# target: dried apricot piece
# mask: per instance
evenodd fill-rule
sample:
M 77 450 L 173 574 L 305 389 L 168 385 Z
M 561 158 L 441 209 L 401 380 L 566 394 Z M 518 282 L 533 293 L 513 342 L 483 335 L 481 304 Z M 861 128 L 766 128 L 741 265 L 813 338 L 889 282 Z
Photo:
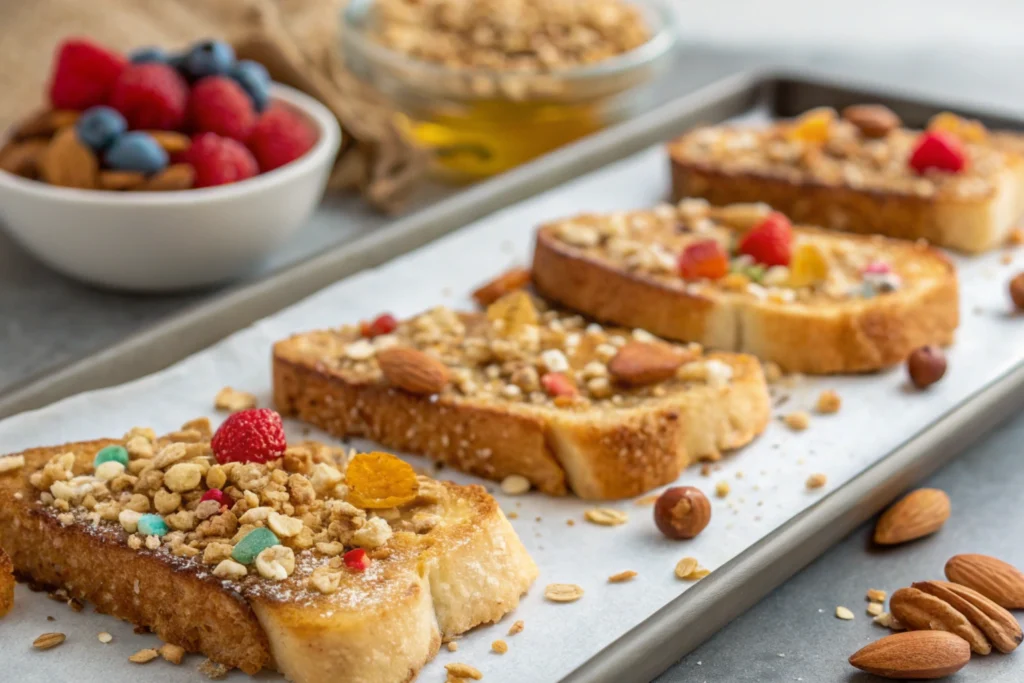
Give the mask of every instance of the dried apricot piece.
M 809 286 L 823 281 L 828 277 L 829 266 L 826 258 L 819 247 L 810 243 L 802 243 L 795 249 L 790 266 L 789 284 L 793 287 L 800 287 Z
M 419 486 L 415 472 L 411 466 L 396 456 L 381 452 L 355 454 L 348 464 L 345 482 L 349 489 L 348 501 L 358 507 L 365 509 L 379 509 L 397 507 L 412 501 L 417 497 Z
M 522 290 L 517 290 L 507 294 L 488 306 L 486 311 L 488 319 L 495 322 L 500 320 L 504 322 L 503 332 L 514 333 L 528 325 L 536 325 L 538 321 L 538 314 L 535 306 L 529 294 Z
M 822 107 L 807 111 L 795 120 L 787 135 L 792 139 L 815 144 L 823 144 L 828 141 L 832 125 L 836 119 L 836 113 L 834 109 L 826 107 Z
M 927 126 L 928 131 L 939 131 L 951 134 L 968 143 L 983 143 L 987 137 L 987 131 L 984 125 L 978 120 L 966 119 L 950 112 L 942 112 L 932 117 Z

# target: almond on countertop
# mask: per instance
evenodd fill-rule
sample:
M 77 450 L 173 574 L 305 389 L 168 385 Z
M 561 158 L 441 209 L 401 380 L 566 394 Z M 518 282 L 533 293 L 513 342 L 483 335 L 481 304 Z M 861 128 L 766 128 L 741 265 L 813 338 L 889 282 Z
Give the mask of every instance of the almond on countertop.
M 951 675 L 961 669 L 970 660 L 971 652 L 967 642 L 955 635 L 942 631 L 910 631 L 890 635 L 864 647 L 849 658 L 849 664 L 861 670 L 884 678 L 897 679 L 936 679 Z
M 953 633 L 968 642 L 972 651 L 983 656 L 991 653 L 991 644 L 985 635 L 960 612 L 947 602 L 913 587 L 898 589 L 890 598 L 890 613 L 911 630 L 939 630 Z
M 951 509 L 950 501 L 946 493 L 938 489 L 922 488 L 911 492 L 884 512 L 876 525 L 874 533 L 874 542 L 883 545 L 893 545 L 917 539 L 934 533 L 941 528 L 950 515 Z
M 1024 609 L 1024 573 L 1008 563 L 993 557 L 977 554 L 961 554 L 953 557 L 945 564 L 945 575 L 951 581 L 969 587 L 1002 607 L 1009 609 Z
M 976 591 L 961 585 L 939 581 L 925 581 L 912 583 L 913 587 L 947 602 L 966 617 L 973 625 L 977 627 L 1000 652 L 1009 653 L 1016 649 L 1024 636 L 1020 626 L 1012 614 Z

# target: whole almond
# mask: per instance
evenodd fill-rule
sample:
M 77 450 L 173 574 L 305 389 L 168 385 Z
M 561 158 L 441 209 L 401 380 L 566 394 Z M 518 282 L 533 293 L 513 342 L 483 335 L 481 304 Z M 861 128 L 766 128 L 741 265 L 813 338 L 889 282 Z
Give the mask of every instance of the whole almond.
M 76 188 L 95 189 L 98 183 L 99 163 L 95 155 L 89 148 L 79 141 L 74 127 L 67 127 L 58 132 L 41 156 L 40 165 L 40 175 L 44 181 L 53 185 Z
M 407 392 L 418 395 L 430 395 L 438 393 L 448 384 L 450 377 L 449 369 L 438 360 L 420 351 L 406 347 L 393 347 L 376 352 L 376 357 L 382 372 L 389 383 Z
M 0 169 L 25 177 L 34 178 L 38 176 L 41 158 L 48 145 L 48 141 L 36 138 L 18 142 L 12 142 L 3 147 L 0 151 Z
M 143 173 L 132 171 L 103 170 L 99 173 L 98 180 L 98 184 L 100 188 L 108 190 L 125 190 L 134 189 L 140 186 L 146 182 L 146 177 Z
M 853 105 L 844 109 L 842 114 L 843 118 L 857 127 L 863 136 L 870 138 L 879 138 L 884 137 L 893 130 L 900 127 L 902 121 L 893 111 L 882 105 Z
M 1002 607 L 1009 609 L 1024 609 L 1024 575 L 1015 567 L 997 558 L 978 554 L 961 554 L 951 558 L 945 565 L 945 575 L 951 581 L 968 587 L 983 595 Z
M 46 138 L 52 137 L 57 131 L 73 125 L 80 116 L 80 112 L 71 110 L 46 110 L 35 113 L 17 125 L 14 135 L 14 139 L 21 139 L 41 137 Z
M 144 131 L 151 136 L 162 148 L 170 154 L 177 154 L 186 151 L 191 145 L 191 139 L 188 135 L 174 131 L 158 130 Z
M 962 614 L 945 601 L 913 587 L 898 589 L 890 599 L 890 613 L 909 629 L 918 630 L 948 631 L 960 637 L 968 642 L 972 651 L 984 655 L 991 653 L 991 645 L 985 635 Z
M 1020 626 L 1012 614 L 976 591 L 961 585 L 939 581 L 914 582 L 913 587 L 945 601 L 961 613 L 984 634 L 991 643 L 1001 652 L 1008 653 L 1016 649 L 1024 636 Z
M 967 642 L 955 635 L 941 631 L 910 631 L 887 636 L 864 647 L 849 658 L 849 664 L 861 670 L 884 678 L 921 680 L 943 678 L 956 672 L 970 661 L 971 651 Z
M 620 348 L 616 354 L 608 363 L 608 370 L 614 378 L 623 384 L 631 386 L 641 386 L 656 383 L 671 378 L 682 364 L 695 356 L 691 353 L 680 350 L 666 344 L 635 341 L 630 341 Z
M 875 527 L 874 540 L 877 544 L 890 545 L 902 543 L 929 535 L 939 530 L 948 518 L 951 510 L 950 501 L 946 493 L 938 489 L 922 488 L 911 492 L 884 512 Z
M 143 191 L 171 191 L 188 189 L 192 187 L 195 177 L 195 170 L 190 164 L 184 163 L 170 165 L 160 173 L 154 175 L 136 189 Z

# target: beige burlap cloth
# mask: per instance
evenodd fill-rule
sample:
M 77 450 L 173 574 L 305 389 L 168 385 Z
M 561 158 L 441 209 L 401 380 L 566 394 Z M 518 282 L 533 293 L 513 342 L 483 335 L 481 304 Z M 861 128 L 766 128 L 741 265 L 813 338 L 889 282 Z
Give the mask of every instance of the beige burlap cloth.
M 241 58 L 255 59 L 266 65 L 274 79 L 300 89 L 316 97 L 334 112 L 344 131 L 344 142 L 329 183 L 330 188 L 358 190 L 375 206 L 387 211 L 398 208 L 425 171 L 425 156 L 401 138 L 393 123 L 385 100 L 345 70 L 340 57 L 340 12 L 345 0 L 99 0 L 87 3 L 80 0 L 0 0 L 0 93 L 0 130 L 41 104 L 54 48 L 61 39 L 71 36 L 89 37 L 104 45 L 123 50 L 148 44 L 180 49 L 195 39 L 214 37 L 231 40 Z

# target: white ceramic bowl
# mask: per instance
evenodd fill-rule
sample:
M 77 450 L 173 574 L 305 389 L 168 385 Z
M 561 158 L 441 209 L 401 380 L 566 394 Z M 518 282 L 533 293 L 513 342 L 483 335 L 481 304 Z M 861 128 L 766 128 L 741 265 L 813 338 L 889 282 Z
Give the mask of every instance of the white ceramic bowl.
M 284 85 L 275 84 L 271 96 L 302 111 L 318 130 L 318 142 L 302 158 L 270 172 L 234 184 L 175 192 L 117 192 L 56 187 L 0 171 L 0 220 L 20 245 L 51 267 L 67 275 L 103 287 L 140 291 L 167 291 L 201 287 L 223 282 L 246 271 L 281 245 L 305 223 L 319 203 L 342 137 L 334 115 L 316 100 Z

